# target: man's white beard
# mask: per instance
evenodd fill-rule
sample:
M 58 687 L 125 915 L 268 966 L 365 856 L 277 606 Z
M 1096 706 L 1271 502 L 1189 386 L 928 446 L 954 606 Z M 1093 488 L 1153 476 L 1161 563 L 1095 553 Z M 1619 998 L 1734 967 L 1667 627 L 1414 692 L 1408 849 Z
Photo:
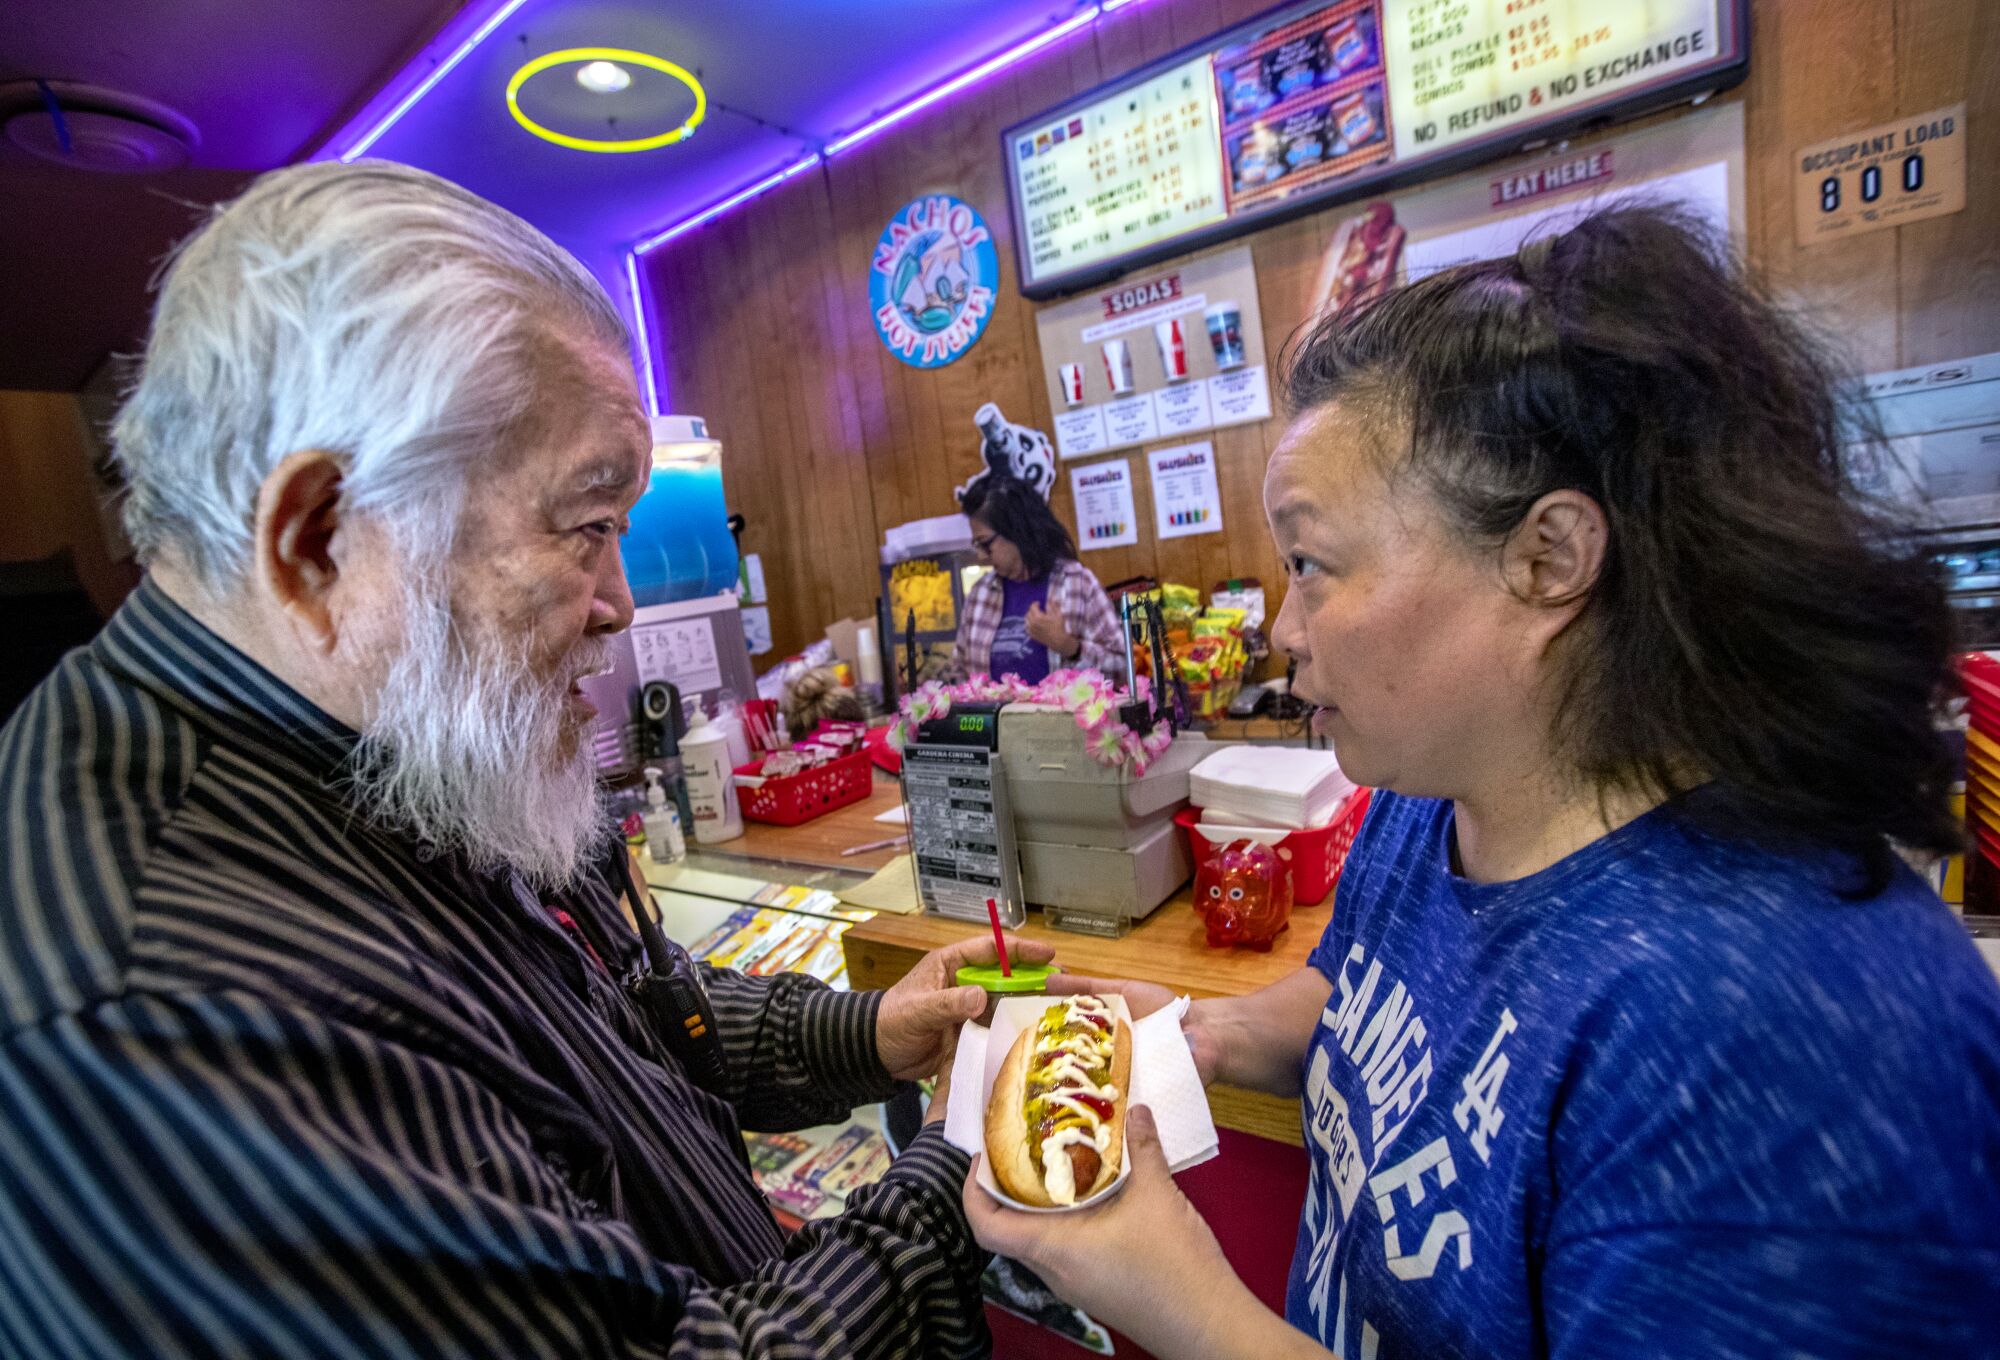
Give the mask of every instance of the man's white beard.
M 446 590 L 411 580 L 404 592 L 405 645 L 393 661 L 365 725 L 351 767 L 351 796 L 357 809 L 442 852 L 463 854 L 478 873 L 511 868 L 541 887 L 560 888 L 575 882 L 593 852 L 607 844 L 609 827 L 596 778 L 589 726 L 580 726 L 568 695 L 573 682 L 608 665 L 610 643 L 600 635 L 586 635 L 548 678 L 530 673 L 528 639 L 510 648 L 503 639 L 469 637 L 454 622 Z

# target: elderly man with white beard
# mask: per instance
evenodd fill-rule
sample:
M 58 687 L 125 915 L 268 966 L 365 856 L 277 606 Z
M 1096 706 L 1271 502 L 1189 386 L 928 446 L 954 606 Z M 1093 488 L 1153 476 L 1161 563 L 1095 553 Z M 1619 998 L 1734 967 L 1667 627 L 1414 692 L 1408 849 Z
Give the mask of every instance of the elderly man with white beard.
M 0 1354 L 37 1355 L 934 1356 L 985 1352 L 975 1247 L 959 1208 L 967 1163 L 933 1124 L 843 1213 L 783 1236 L 749 1176 L 740 1132 L 823 1123 L 940 1067 L 983 994 L 951 985 L 958 963 L 991 959 L 991 944 L 940 951 L 889 993 L 838 994 L 799 976 L 762 980 L 679 963 L 706 987 L 722 1063 L 703 1067 L 633 993 L 647 958 L 617 900 L 631 874 L 596 793 L 580 679 L 604 668 L 608 639 L 632 618 L 618 535 L 650 472 L 650 445 L 617 312 L 576 261 L 518 218 L 420 171 L 368 163 L 298 167 L 267 175 L 193 237 L 166 275 L 141 376 L 113 432 L 146 580 L 92 645 L 69 656 L 0 734 L 6 868 L 0 958 Z

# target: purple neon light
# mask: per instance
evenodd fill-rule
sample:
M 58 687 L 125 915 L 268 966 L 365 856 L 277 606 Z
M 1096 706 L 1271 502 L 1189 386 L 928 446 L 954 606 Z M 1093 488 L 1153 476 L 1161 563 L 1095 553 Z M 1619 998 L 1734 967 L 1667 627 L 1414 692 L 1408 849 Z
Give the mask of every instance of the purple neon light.
M 922 92 L 857 129 L 838 138 L 824 149 L 824 157 L 828 159 L 870 138 L 911 115 L 1010 66 L 1095 21 L 1101 14 L 1133 4 L 1139 0 L 1107 0 L 1101 4 L 1088 6 L 1069 19 L 1027 39 L 985 61 Z M 639 242 L 632 249 L 639 256 L 761 194 L 823 159 L 816 152 Z
M 1099 3 L 918 95 L 828 145 L 822 153 L 810 153 L 782 169 L 636 243 L 624 258 L 640 335 L 641 360 L 647 388 L 655 413 L 664 410 L 658 401 L 648 335 L 650 309 L 646 307 L 638 269 L 639 261 L 646 253 L 764 193 L 797 174 L 872 137 L 909 116 L 1012 65 L 1097 20 L 1100 16 L 1125 8 L 1139 0 L 1103 0 Z
M 648 412 L 655 415 L 664 413 L 650 342 L 650 319 L 639 269 L 639 257 L 636 252 L 628 252 L 625 257 L 625 267 L 633 310 L 634 327 L 638 340 L 640 372 L 648 405 Z
M 633 248 L 633 254 L 642 255 L 683 233 L 697 227 L 746 201 L 763 193 L 795 175 L 820 163 L 822 156 L 815 151 L 765 178 L 638 243 Z
M 500 7 L 387 113 L 350 146 L 338 155 L 344 164 L 360 157 L 466 57 L 523 4 L 526 0 L 504 0 Z
M 828 145 L 824 154 L 830 158 L 862 142 L 919 111 L 1008 67 L 1094 21 L 1106 7 L 1092 5 L 1069 19 L 1038 34 L 970 69 L 937 85 Z

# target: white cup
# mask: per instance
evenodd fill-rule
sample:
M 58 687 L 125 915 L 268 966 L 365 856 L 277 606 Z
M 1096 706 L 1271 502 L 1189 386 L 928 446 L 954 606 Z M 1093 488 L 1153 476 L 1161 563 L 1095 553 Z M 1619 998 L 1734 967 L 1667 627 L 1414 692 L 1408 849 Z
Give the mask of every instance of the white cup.
M 1102 347 L 1110 390 L 1115 395 L 1129 395 L 1135 388 L 1133 363 L 1128 343 L 1121 339 L 1110 339 Z
M 1084 397 L 1084 375 L 1082 365 L 1074 362 L 1061 364 L 1059 368 L 1059 380 L 1066 405 L 1073 408 L 1083 403 Z

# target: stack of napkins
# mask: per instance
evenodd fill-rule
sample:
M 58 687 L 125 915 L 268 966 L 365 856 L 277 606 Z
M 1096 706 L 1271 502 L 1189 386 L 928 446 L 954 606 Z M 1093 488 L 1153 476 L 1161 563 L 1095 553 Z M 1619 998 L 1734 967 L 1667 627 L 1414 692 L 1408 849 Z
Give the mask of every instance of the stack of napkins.
M 1284 747 L 1244 746 L 1225 747 L 1208 756 L 1190 772 L 1190 801 L 1207 812 L 1204 821 L 1221 824 L 1308 829 L 1325 825 L 1356 786 L 1341 772 L 1333 752 Z

